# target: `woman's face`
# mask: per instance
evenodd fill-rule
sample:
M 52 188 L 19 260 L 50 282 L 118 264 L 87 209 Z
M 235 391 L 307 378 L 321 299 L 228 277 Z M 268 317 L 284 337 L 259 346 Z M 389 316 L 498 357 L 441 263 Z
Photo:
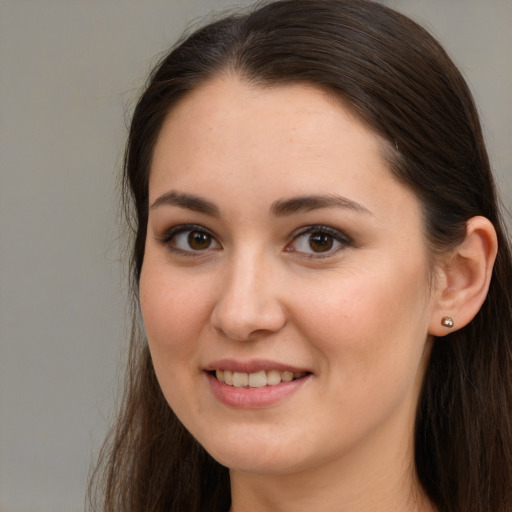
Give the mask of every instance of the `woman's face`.
M 288 473 L 318 467 L 359 463 L 363 472 L 369 458 L 381 456 L 383 465 L 411 453 L 415 409 L 430 347 L 428 332 L 435 294 L 430 288 L 428 259 L 418 199 L 392 176 L 382 155 L 385 144 L 335 99 L 314 87 L 296 85 L 261 88 L 233 78 L 219 78 L 198 88 L 178 104 L 167 117 L 156 144 L 149 183 L 150 208 L 144 261 L 140 282 L 140 301 L 155 372 L 167 401 L 188 430 L 221 463 L 237 470 L 262 474 Z

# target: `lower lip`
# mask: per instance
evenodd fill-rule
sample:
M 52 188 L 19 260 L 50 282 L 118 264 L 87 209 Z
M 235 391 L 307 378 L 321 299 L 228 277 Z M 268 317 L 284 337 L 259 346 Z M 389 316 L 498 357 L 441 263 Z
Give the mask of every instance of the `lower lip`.
M 304 377 L 288 382 L 282 382 L 276 385 L 262 387 L 258 388 L 242 387 L 238 388 L 221 382 L 208 372 L 206 372 L 213 393 L 220 402 L 231 407 L 248 409 L 268 407 L 276 404 L 298 391 L 310 378 L 312 374 L 309 374 Z

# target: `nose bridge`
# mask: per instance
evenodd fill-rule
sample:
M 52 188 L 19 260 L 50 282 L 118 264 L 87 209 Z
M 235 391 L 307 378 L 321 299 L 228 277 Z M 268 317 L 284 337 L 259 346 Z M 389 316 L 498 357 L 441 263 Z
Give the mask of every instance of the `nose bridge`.
M 268 334 L 279 330 L 286 322 L 285 310 L 278 296 L 278 287 L 276 265 L 268 255 L 256 247 L 249 247 L 234 253 L 225 263 L 225 267 L 219 287 L 217 298 L 212 313 L 212 322 L 215 328 L 231 339 L 244 340 L 250 339 L 256 335 Z

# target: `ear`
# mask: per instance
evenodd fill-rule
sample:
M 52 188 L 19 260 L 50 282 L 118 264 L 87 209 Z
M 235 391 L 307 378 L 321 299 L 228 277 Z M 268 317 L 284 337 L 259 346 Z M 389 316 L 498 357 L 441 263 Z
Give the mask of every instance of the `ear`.
M 438 276 L 435 292 L 436 297 L 429 332 L 432 336 L 444 336 L 467 325 L 475 316 L 484 302 L 488 291 L 497 250 L 497 238 L 495 230 L 491 222 L 487 218 L 476 216 L 466 222 L 466 237 L 455 249 L 444 255 L 438 266 Z M 449 326 L 451 318 L 453 326 Z

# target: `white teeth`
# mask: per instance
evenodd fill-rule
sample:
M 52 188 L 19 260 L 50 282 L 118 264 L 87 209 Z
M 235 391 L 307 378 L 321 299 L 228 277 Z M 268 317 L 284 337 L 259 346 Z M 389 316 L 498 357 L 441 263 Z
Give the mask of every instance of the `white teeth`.
M 259 372 L 247 374 L 249 375 L 248 380 L 249 387 L 257 388 L 259 387 L 263 387 L 267 385 L 267 379 L 265 371 L 261 371 Z
M 281 374 L 279 371 L 275 370 L 271 370 L 267 372 L 267 384 L 270 385 L 275 385 L 280 383 L 281 381 Z
M 284 372 L 283 372 L 281 376 L 281 380 L 284 382 L 288 382 L 292 381 L 294 376 L 292 371 L 286 371 Z
M 248 386 L 249 382 L 249 374 L 245 373 L 237 372 L 233 372 L 233 386 L 236 387 L 243 387 Z
M 295 373 L 291 371 L 285 371 L 281 372 L 276 370 L 262 371 L 252 373 L 234 372 L 227 370 L 216 370 L 215 375 L 219 381 L 231 386 L 238 387 L 248 387 L 255 388 L 276 385 L 282 382 L 288 382 L 305 376 L 307 374 L 303 372 Z

